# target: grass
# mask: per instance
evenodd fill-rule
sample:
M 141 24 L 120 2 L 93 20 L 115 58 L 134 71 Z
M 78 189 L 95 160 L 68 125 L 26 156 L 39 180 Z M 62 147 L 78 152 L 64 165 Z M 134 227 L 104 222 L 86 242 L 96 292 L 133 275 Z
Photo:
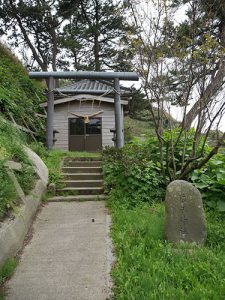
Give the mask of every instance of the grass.
M 6 167 L 4 165 L 6 161 L 11 160 L 21 163 L 23 169 L 19 172 L 15 172 L 16 177 L 26 195 L 32 189 L 35 179 L 35 174 L 34 169 L 32 165 L 24 151 L 23 145 L 26 144 L 26 137 L 22 133 L 12 126 L 0 116 L 0 133 L 1 131 L 0 140 L 0 220 L 4 219 L 4 218 L 10 214 L 11 210 L 15 208 L 19 203 L 17 197 L 16 191 L 11 179 L 8 176 Z
M 112 233 L 117 261 L 115 267 L 113 268 L 112 275 L 115 285 L 114 290 L 114 299 L 119 300 L 144 300 L 163 299 L 174 300 L 219 299 L 224 299 L 225 291 L 225 234 L 224 230 L 225 222 L 225 217 L 211 212 L 207 212 L 208 232 L 207 244 L 203 247 L 199 247 L 192 244 L 182 244 L 175 246 L 165 241 L 163 237 L 164 209 L 163 204 L 147 205 L 143 204 L 135 208 L 131 209 L 124 208 L 119 205 L 111 205 L 113 224 L 112 229 Z
M 18 260 L 15 258 L 11 258 L 6 261 L 3 266 L 0 270 L 0 300 L 2 300 L 4 299 L 4 295 L 3 286 L 4 282 L 10 278 L 13 274 L 18 264 Z
M 144 138 L 153 134 L 154 134 L 154 128 L 151 122 L 149 121 L 142 121 L 131 118 L 128 116 L 126 117 L 125 118 L 124 128 L 125 134 L 125 140 L 128 141 L 135 137 L 140 137 L 144 139 Z

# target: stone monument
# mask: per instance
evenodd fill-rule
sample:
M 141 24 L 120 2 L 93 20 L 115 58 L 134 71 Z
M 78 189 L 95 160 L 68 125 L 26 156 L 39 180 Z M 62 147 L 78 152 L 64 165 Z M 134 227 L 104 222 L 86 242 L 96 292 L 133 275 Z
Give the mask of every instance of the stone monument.
M 175 180 L 168 185 L 166 193 L 165 206 L 165 236 L 168 241 L 176 243 L 181 241 L 186 242 L 191 242 L 195 243 L 199 245 L 203 245 L 206 239 L 206 223 L 201 194 L 192 184 L 186 181 L 182 180 Z

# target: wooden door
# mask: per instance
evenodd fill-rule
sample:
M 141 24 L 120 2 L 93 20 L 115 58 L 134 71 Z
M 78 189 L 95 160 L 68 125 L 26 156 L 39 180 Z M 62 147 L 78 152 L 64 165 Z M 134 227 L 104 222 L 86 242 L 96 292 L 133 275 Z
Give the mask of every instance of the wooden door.
M 98 151 L 102 149 L 102 125 L 101 118 L 94 118 L 90 120 L 90 122 L 85 124 L 83 118 L 70 118 L 69 121 L 69 150 L 72 151 Z

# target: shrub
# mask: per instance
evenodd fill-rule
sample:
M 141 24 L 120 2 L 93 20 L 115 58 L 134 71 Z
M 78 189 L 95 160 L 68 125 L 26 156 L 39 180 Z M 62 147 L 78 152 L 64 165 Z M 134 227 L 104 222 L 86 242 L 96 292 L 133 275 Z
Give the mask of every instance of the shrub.
M 160 171 L 156 163 L 151 160 L 151 152 L 146 145 L 133 142 L 122 149 L 108 148 L 103 152 L 104 165 L 103 168 L 104 176 L 106 184 L 105 188 L 112 196 L 112 198 L 128 206 L 136 206 L 138 203 L 143 202 L 158 201 L 162 199 L 164 188 L 163 181 L 159 171 Z M 109 196 L 109 202 L 110 200 L 110 194 Z
M 202 169 L 194 171 L 191 176 L 191 179 L 193 183 L 201 192 L 204 201 L 206 205 L 217 210 L 221 212 L 225 212 L 225 201 L 224 197 L 225 191 L 225 157 L 223 153 L 219 153 L 210 160 Z

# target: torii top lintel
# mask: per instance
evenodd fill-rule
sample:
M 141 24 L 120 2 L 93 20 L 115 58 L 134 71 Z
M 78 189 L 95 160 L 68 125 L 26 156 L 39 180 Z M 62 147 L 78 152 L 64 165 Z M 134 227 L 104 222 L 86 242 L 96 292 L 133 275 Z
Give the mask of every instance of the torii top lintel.
M 60 79 L 60 78 L 69 79 L 107 79 L 116 79 L 124 80 L 137 81 L 139 80 L 138 75 L 134 72 L 104 72 L 84 71 L 70 71 L 60 72 L 55 71 L 51 72 L 29 72 L 30 79 L 31 78 L 38 78 L 42 79 L 51 78 L 49 77 Z

